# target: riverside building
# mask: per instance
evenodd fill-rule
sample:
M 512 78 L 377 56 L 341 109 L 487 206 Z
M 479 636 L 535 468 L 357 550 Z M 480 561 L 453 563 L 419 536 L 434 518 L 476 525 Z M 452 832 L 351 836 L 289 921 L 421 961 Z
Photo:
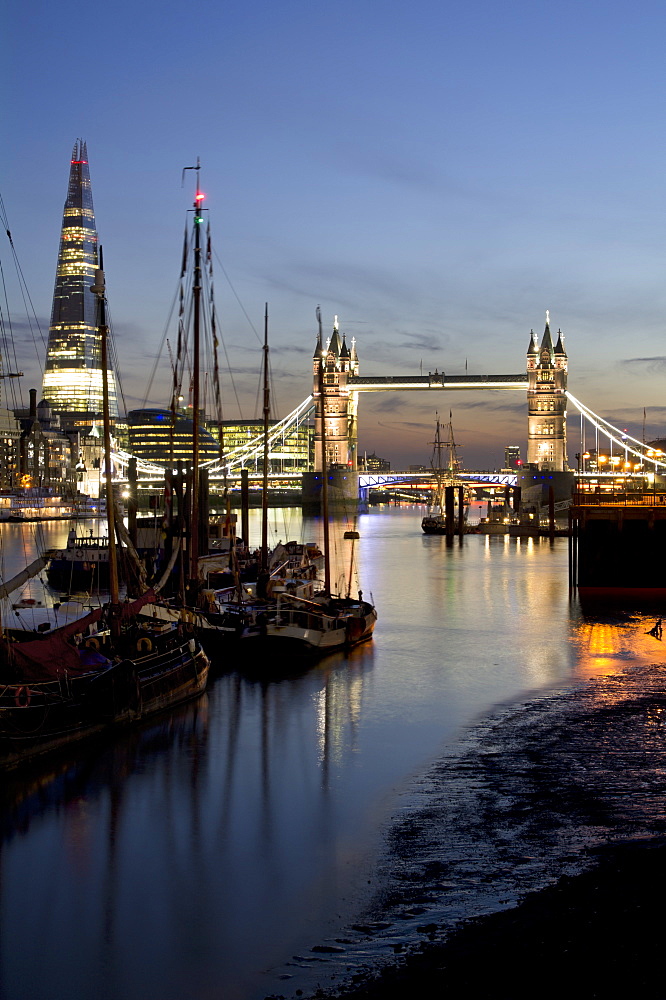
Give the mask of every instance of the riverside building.
M 306 472 L 313 468 L 314 458 L 314 428 L 311 421 L 304 421 L 273 439 L 269 453 L 269 471 L 273 474 Z M 252 472 L 263 470 L 263 441 L 264 425 L 263 420 L 227 420 L 208 423 L 211 433 L 218 439 L 222 434 L 223 454 L 232 456 L 240 452 L 248 456 L 244 466 Z M 269 423 L 269 436 L 278 422 L 272 419 Z
M 175 424 L 170 409 L 145 408 L 129 411 L 127 418 L 128 447 L 131 454 L 142 460 L 169 468 L 180 462 L 186 466 L 192 463 L 193 421 L 182 414 L 177 414 Z M 217 458 L 219 451 L 219 445 L 205 428 L 200 426 L 199 433 L 199 454 L 202 461 Z

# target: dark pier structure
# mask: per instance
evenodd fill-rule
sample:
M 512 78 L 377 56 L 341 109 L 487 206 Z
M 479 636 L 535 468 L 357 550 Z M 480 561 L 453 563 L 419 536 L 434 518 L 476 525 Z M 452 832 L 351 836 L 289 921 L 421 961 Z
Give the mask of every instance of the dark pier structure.
M 666 485 L 658 484 L 648 492 L 619 488 L 619 483 L 612 492 L 575 492 L 570 512 L 569 579 L 571 587 L 591 591 L 612 590 L 616 591 L 663 590 L 666 594 Z

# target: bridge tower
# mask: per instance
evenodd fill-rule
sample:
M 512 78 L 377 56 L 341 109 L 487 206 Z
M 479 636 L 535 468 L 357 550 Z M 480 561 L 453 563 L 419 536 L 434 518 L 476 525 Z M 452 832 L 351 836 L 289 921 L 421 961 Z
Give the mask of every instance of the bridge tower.
M 527 352 L 528 400 L 528 433 L 527 464 L 534 466 L 540 470 L 562 472 L 567 470 L 566 423 L 566 396 L 568 364 L 561 331 L 559 331 L 556 346 L 552 345 L 548 310 L 545 328 L 540 348 L 533 330 Z
M 318 340 L 313 359 L 315 414 L 315 469 L 319 471 L 332 466 L 344 466 L 351 471 L 357 471 L 357 426 L 358 392 L 352 390 L 348 385 L 349 376 L 358 374 L 359 364 L 353 337 L 351 349 L 347 346 L 345 335 L 340 339 L 338 321 L 336 315 L 332 337 L 328 340 L 325 350 Z M 323 461 L 321 428 L 322 412 L 322 401 L 320 397 L 320 369 L 323 365 L 323 411 L 326 433 L 326 462 Z

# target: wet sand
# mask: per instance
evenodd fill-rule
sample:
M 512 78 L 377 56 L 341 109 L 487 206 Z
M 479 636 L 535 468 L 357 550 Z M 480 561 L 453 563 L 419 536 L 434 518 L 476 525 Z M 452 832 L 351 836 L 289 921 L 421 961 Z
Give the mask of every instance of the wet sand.
M 594 851 L 595 868 L 575 877 L 562 877 L 555 886 L 528 895 L 517 908 L 468 921 L 443 941 L 435 924 L 426 929 L 431 940 L 370 979 L 359 973 L 354 986 L 343 992 L 319 991 L 316 996 L 340 1000 L 394 1000 L 412 997 L 464 997 L 514 1000 L 558 993 L 565 997 L 621 997 L 666 998 L 666 972 L 662 960 L 664 949 L 664 921 L 662 912 L 666 898 L 666 837 L 647 841 L 627 842 Z

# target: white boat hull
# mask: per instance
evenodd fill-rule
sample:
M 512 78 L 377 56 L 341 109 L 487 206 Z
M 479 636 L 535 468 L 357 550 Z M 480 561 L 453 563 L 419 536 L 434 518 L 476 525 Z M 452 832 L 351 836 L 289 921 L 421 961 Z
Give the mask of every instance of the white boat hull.
M 267 621 L 263 629 L 263 637 L 270 642 L 299 647 L 306 652 L 318 652 L 322 653 L 342 648 L 349 648 L 372 637 L 377 618 L 376 610 L 370 605 L 365 604 L 357 608 L 350 608 L 349 613 L 334 617 L 305 610 L 280 608 L 275 617 Z

